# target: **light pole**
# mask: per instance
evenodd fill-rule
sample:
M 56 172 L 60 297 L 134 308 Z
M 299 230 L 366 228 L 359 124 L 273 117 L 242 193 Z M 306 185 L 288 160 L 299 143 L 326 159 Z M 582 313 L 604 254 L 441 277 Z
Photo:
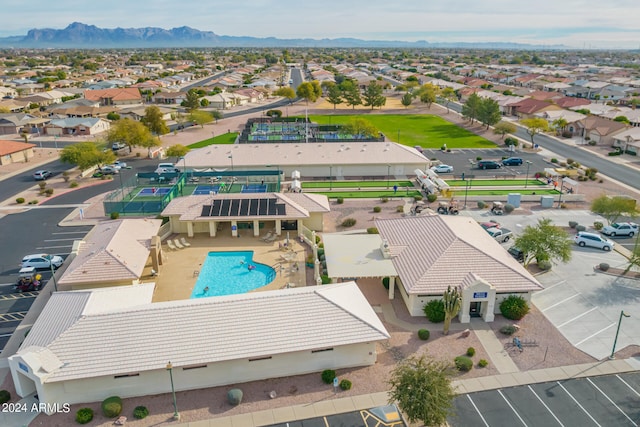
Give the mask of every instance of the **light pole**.
M 389 189 L 390 185 L 390 169 L 391 165 L 389 164 L 387 164 L 387 189 Z
M 178 412 L 177 405 L 176 397 L 173 379 L 172 372 L 173 367 L 170 361 L 169 361 L 166 366 L 167 371 L 169 371 L 171 385 L 173 400 L 174 411 L 174 415 L 173 416 L 174 420 L 179 420 L 180 416 Z
M 465 182 L 465 197 L 464 204 L 464 208 L 465 210 L 467 206 L 467 202 L 468 190 L 471 185 L 471 181 L 470 178 L 467 182 L 464 177 L 464 173 L 463 175 L 463 179 Z
M 528 182 L 529 170 L 531 163 L 531 162 L 527 160 L 526 162 L 527 164 L 526 175 L 525 184 L 525 188 L 527 188 Z
M 52 260 L 53 260 L 53 256 L 51 255 L 47 255 L 45 258 L 49 260 L 51 273 L 52 274 L 52 278 L 54 285 L 54 289 L 56 293 L 58 291 L 57 286 L 57 279 L 56 281 L 54 266 Z
M 332 190 L 332 179 L 333 181 L 332 174 L 332 165 L 330 165 L 330 178 L 329 176 L 330 184 L 330 190 Z
M 623 316 L 629 318 L 627 317 L 632 317 L 631 316 L 627 314 L 622 310 L 620 313 L 620 315 L 615 336 L 612 350 L 611 354 L 608 358 L 612 360 L 615 359 L 615 350 L 617 342 L 619 332 Z

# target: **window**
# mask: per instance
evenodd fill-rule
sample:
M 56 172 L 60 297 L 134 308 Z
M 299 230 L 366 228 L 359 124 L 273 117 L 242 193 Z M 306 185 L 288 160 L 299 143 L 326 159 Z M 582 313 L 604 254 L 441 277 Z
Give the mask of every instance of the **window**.
M 333 348 L 323 348 L 325 349 L 312 350 L 311 353 L 318 353 L 323 352 L 332 351 L 335 349 Z
M 263 360 L 267 360 L 272 359 L 272 356 L 268 356 L 264 357 L 261 357 L 249 359 L 247 360 L 250 362 L 258 361 Z
M 200 365 L 185 367 L 182 368 L 183 370 L 184 371 L 196 369 L 205 368 L 208 366 L 205 363 L 204 365 Z
M 139 375 L 139 373 L 134 373 L 136 374 L 126 374 L 118 375 L 114 376 L 115 379 L 131 377 L 138 377 Z

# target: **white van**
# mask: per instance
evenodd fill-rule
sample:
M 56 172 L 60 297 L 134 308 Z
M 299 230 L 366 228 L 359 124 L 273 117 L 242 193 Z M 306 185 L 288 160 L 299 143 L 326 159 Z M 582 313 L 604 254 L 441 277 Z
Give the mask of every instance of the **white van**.
M 177 171 L 175 165 L 172 163 L 159 163 L 157 168 L 155 171 L 156 174 L 171 173 L 173 173 Z

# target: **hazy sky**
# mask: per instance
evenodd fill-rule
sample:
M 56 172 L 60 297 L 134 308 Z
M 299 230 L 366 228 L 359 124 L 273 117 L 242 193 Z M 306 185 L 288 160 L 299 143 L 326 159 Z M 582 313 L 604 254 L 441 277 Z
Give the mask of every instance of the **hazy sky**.
M 328 38 L 351 37 L 369 40 L 399 40 L 408 41 L 425 40 L 431 42 L 454 41 L 477 42 L 495 41 L 529 43 L 542 45 L 559 44 L 577 48 L 640 48 L 640 0 L 543 0 L 527 1 L 505 0 L 421 0 L 405 2 L 389 0 L 173 0 L 111 0 L 103 2 L 80 0 L 1 0 L 0 7 L 2 18 L 0 36 L 23 35 L 31 28 L 50 28 L 61 29 L 75 21 L 104 28 L 158 27 L 167 28 L 187 26 L 221 35 L 290 38 Z

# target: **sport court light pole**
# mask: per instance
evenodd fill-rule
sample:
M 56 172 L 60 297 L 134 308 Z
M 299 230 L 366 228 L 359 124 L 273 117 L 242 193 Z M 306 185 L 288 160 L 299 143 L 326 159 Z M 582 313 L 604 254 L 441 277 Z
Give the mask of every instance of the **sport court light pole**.
M 169 371 L 171 385 L 173 401 L 174 411 L 173 419 L 175 420 L 179 420 L 180 416 L 177 408 L 177 404 L 175 391 L 172 373 L 173 367 L 171 362 L 169 361 L 166 366 L 167 371 Z
M 55 292 L 57 292 L 58 291 L 57 286 L 57 281 L 55 275 L 54 266 L 52 260 L 53 260 L 53 256 L 52 255 L 48 255 L 44 257 L 49 260 L 53 283 Z
M 615 359 L 615 350 L 619 333 L 620 328 L 623 316 L 628 318 L 632 316 L 627 314 L 622 310 L 620 313 L 620 315 L 615 336 L 612 350 L 611 354 L 609 357 L 610 361 L 611 360 Z
M 525 187 L 526 189 L 528 184 L 529 170 L 530 166 L 532 162 L 527 160 L 526 163 L 527 163 L 526 176 L 525 183 Z
M 389 164 L 387 164 L 387 189 L 389 189 L 390 185 L 390 169 L 391 165 Z

